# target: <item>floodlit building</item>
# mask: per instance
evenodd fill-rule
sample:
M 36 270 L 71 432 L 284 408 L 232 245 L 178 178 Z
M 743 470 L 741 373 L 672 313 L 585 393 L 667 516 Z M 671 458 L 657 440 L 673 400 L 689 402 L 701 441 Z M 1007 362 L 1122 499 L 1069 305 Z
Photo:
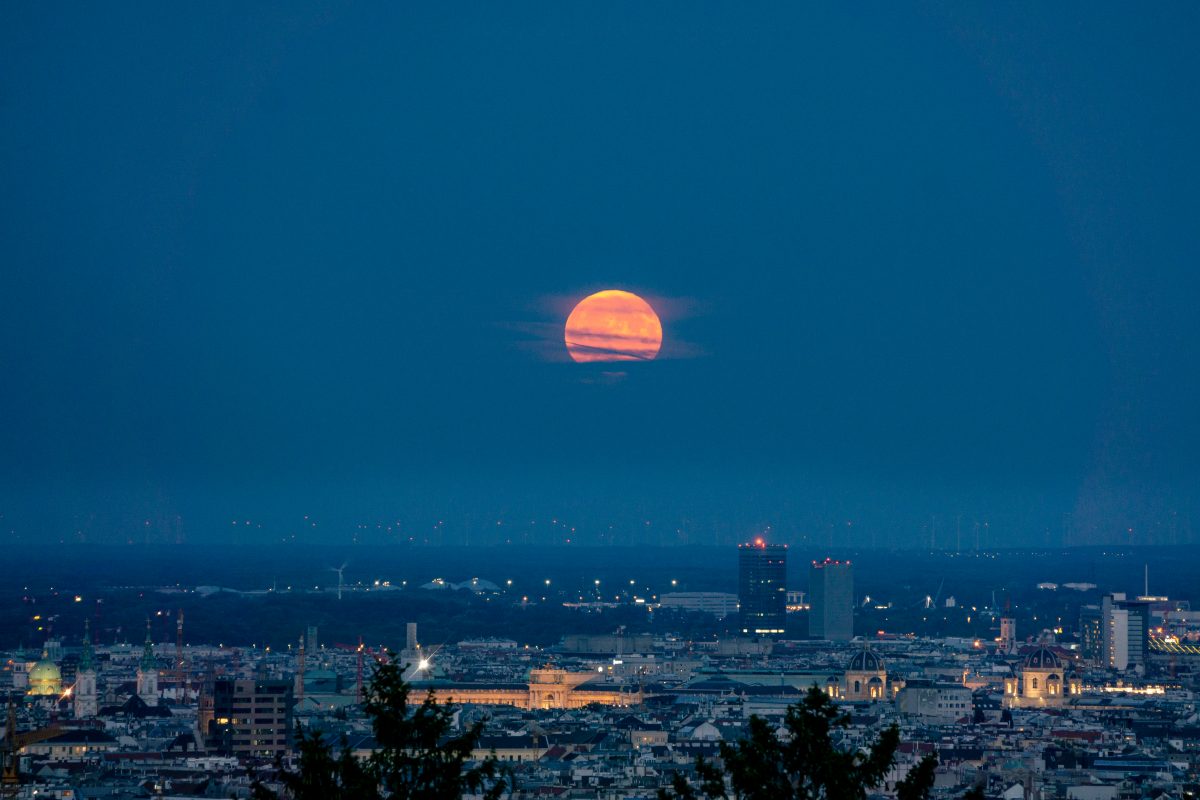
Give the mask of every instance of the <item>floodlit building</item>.
M 1044 646 L 1036 649 L 1025 657 L 1017 674 L 1005 680 L 1005 704 L 1010 707 L 1061 707 L 1069 697 L 1081 695 L 1082 689 L 1081 680 L 1073 673 L 1067 673 L 1065 665 L 1054 651 Z
M 49 657 L 48 651 L 44 650 L 41 658 L 28 672 L 28 695 L 41 697 L 58 696 L 62 691 L 61 671 L 57 664 Z
M 886 667 L 883 659 L 867 646 L 852 656 L 846 666 L 841 694 L 842 699 L 854 701 L 881 701 L 889 698 Z
M 557 709 L 582 708 L 593 705 L 606 706 L 636 706 L 643 702 L 646 694 L 637 686 L 608 684 L 602 680 L 604 676 L 597 672 L 569 672 L 565 670 L 546 668 L 531 670 L 528 683 L 477 683 L 419 682 L 414 684 L 410 700 L 412 704 L 420 704 L 432 689 L 439 700 L 461 704 L 504 705 L 530 709 Z

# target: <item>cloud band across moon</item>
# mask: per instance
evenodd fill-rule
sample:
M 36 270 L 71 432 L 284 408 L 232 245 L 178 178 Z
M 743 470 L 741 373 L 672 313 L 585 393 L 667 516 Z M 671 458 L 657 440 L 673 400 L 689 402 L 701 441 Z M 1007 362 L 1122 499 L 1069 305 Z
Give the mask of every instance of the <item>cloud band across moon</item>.
M 661 321 L 649 303 L 633 293 L 618 290 L 606 290 L 587 296 L 576 305 L 567 319 L 564 331 L 564 341 L 570 357 L 577 362 L 632 361 L 650 361 L 657 356 L 662 346 L 662 330 Z

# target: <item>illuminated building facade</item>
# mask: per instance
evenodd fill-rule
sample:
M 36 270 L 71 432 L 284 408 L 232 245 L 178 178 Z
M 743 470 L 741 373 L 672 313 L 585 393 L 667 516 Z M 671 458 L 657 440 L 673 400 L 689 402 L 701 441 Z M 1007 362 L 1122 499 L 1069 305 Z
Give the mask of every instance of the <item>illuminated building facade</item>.
M 851 562 L 827 559 L 821 562 L 813 562 L 810 569 L 809 584 L 809 594 L 811 609 L 809 614 L 810 638 L 834 641 L 850 641 L 853 637 L 854 588 Z
M 1060 707 L 1071 697 L 1080 695 L 1083 687 L 1078 677 L 1066 671 L 1066 667 L 1058 656 L 1047 647 L 1039 647 L 1026 656 L 1017 675 L 1005 679 L 1004 705 L 1011 707 Z
M 786 606 L 787 602 L 786 569 L 787 545 L 768 545 L 760 538 L 751 543 L 739 545 L 739 590 L 738 594 L 741 632 L 745 635 L 760 636 L 782 636 L 786 631 Z
M 59 695 L 62 691 L 61 671 L 50 657 L 48 651 L 44 650 L 41 658 L 28 672 L 28 694 L 32 696 L 45 697 L 54 697 Z
M 622 685 L 598 684 L 586 685 L 600 677 L 597 673 L 579 673 L 547 668 L 531 670 L 529 683 L 438 683 L 414 684 L 409 703 L 421 704 L 432 690 L 439 702 L 468 703 L 486 705 L 505 705 L 529 709 L 564 709 L 581 708 L 594 704 L 625 707 L 640 705 L 646 697 L 641 689 Z
M 845 700 L 874 702 L 890 699 L 885 662 L 879 655 L 868 648 L 864 648 L 852 656 L 846 668 L 840 697 Z

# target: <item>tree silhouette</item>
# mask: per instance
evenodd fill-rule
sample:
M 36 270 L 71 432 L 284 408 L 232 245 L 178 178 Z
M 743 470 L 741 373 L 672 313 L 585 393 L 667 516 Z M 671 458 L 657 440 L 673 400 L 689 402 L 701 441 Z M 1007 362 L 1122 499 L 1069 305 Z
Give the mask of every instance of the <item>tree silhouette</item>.
M 280 780 L 285 790 L 285 796 L 297 800 L 379 800 L 378 781 L 350 751 L 346 739 L 342 737 L 340 757 L 334 758 L 330 744 L 317 732 L 306 732 L 297 724 L 296 746 L 299 756 L 299 763 L 297 772 L 280 771 Z M 252 800 L 278 800 L 278 796 L 260 783 L 255 783 L 252 789 Z
M 331 745 L 318 732 L 306 733 L 298 728 L 297 743 L 299 762 L 297 772 L 281 771 L 280 779 L 290 800 L 376 800 L 384 795 L 395 800 L 441 800 L 459 797 L 468 792 L 481 794 L 488 800 L 499 800 L 512 790 L 509 779 L 493 756 L 467 767 L 483 733 L 484 721 L 479 721 L 460 734 L 452 735 L 454 708 L 450 703 L 438 703 L 432 690 L 418 707 L 410 707 L 411 686 L 403 679 L 403 668 L 392 658 L 377 665 L 370 681 L 365 711 L 372 723 L 376 747 L 367 759 L 355 758 L 343 737 L 340 757 L 334 758 Z M 254 784 L 254 800 L 278 800 L 278 796 L 260 783 Z
M 849 726 L 849 716 L 839 712 L 831 699 L 814 685 L 802 700 L 788 708 L 784 722 L 785 734 L 781 736 L 761 717 L 751 716 L 746 736 L 732 744 L 720 742 L 724 773 L 716 764 L 698 756 L 693 781 L 677 771 L 672 777 L 672 787 L 658 791 L 659 800 L 834 800 L 865 800 L 869 791 L 880 786 L 894 763 L 900 732 L 895 724 L 884 730 L 866 752 L 841 750 L 833 743 L 832 730 Z M 932 752 L 920 760 L 896 786 L 897 800 L 929 800 L 939 759 Z M 983 800 L 983 790 L 978 786 L 968 791 L 962 800 Z
M 880 785 L 893 763 L 899 740 L 899 729 L 894 725 L 885 730 L 865 753 L 838 749 L 831 736 L 832 729 L 847 726 L 850 717 L 839 712 L 830 698 L 814 686 L 799 703 L 789 707 L 784 720 L 786 735 L 781 738 L 762 717 L 752 716 L 749 721 L 747 735 L 733 744 L 721 742 L 720 751 L 733 798 L 743 800 L 865 800 L 868 791 Z M 659 797 L 664 800 L 674 797 L 685 800 L 728 798 L 724 781 L 714 765 L 699 758 L 697 764 L 698 788 L 693 786 L 681 775 L 674 775 L 671 790 L 660 790 Z M 934 775 L 931 769 L 911 777 L 906 800 L 926 797 Z
M 938 761 L 936 754 L 927 755 L 911 769 L 904 779 L 897 784 L 897 800 L 926 800 L 933 785 Z
M 497 759 L 490 757 L 468 769 L 463 768 L 482 737 L 485 722 L 480 720 L 458 736 L 452 736 L 454 707 L 447 703 L 438 703 L 431 690 L 421 705 L 409 712 L 410 685 L 403 680 L 401 668 L 392 659 L 376 667 L 365 711 L 372 721 L 377 747 L 367 764 L 394 800 L 441 800 L 460 796 L 466 792 L 483 792 L 485 798 L 501 798 L 510 789 L 508 780 L 500 771 Z

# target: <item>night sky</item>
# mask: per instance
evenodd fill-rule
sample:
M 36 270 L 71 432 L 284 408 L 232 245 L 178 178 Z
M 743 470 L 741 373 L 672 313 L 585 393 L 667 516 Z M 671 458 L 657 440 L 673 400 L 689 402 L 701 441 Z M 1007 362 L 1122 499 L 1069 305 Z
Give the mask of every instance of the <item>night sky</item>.
M 630 542 L 732 541 L 770 527 L 779 540 L 944 546 L 986 521 L 992 544 L 1163 543 L 1198 539 L 1200 216 L 1200 7 L 1193 4 L 794 4 L 616 3 L 458 4 L 4 3 L 0 10 L 0 524 L 7 538 L 102 541 L 226 537 L 232 519 L 254 520 L 241 537 L 344 537 L 359 525 L 388 520 L 423 539 L 437 519 L 457 538 L 504 540 L 488 526 L 561 516 L 588 542 L 613 529 Z M 657 361 L 613 366 L 570 363 L 560 339 L 572 302 L 602 288 L 630 289 L 659 310 L 666 340 Z

